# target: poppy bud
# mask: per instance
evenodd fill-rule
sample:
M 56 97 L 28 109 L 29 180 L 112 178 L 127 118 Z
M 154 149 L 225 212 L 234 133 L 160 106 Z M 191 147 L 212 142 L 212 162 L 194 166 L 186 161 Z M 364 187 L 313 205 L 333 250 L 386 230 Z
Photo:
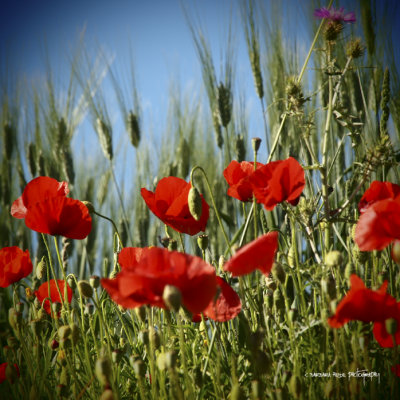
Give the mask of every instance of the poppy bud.
M 277 262 L 276 262 L 273 264 L 272 273 L 275 279 L 279 281 L 282 284 L 284 284 L 286 277 L 285 271 L 284 270 L 281 264 Z
M 162 237 L 164 238 L 159 237 L 159 240 L 161 244 L 164 248 L 168 248 L 169 243 L 170 239 L 169 237 Z
M 107 385 L 110 381 L 112 370 L 110 360 L 106 357 L 104 356 L 99 358 L 96 362 L 95 369 L 95 373 L 97 377 L 97 378 L 102 385 Z
M 277 312 L 280 314 L 282 314 L 285 308 L 285 304 L 284 299 L 280 291 L 281 290 L 275 290 L 273 296 L 273 300 L 276 312 Z
M 10 308 L 9 310 L 8 317 L 10 326 L 15 330 L 19 327 L 22 318 L 22 314 L 17 312 L 15 308 Z
M 390 318 L 385 320 L 385 326 L 387 331 L 390 335 L 394 335 L 396 333 L 397 329 L 397 323 L 396 319 L 392 318 Z
M 149 335 L 150 341 L 152 345 L 155 350 L 159 348 L 160 346 L 160 336 L 156 329 L 153 328 L 155 327 L 150 327 L 149 330 Z
M 336 282 L 334 278 L 330 273 L 329 276 L 325 278 L 322 278 L 321 282 L 321 286 L 322 292 L 323 293 L 329 297 L 329 299 L 334 300 L 336 297 Z
M 95 310 L 94 308 L 94 304 L 92 303 L 87 303 L 85 306 L 84 314 L 87 315 L 93 315 Z
M 33 333 L 36 337 L 39 337 L 41 333 L 41 331 L 42 325 L 40 320 L 36 319 L 37 320 L 33 320 L 30 322 L 30 326 Z
M 26 287 L 28 288 L 25 288 L 25 292 L 27 300 L 31 302 L 33 302 L 38 299 L 36 297 L 33 293 L 32 289 L 30 287 Z
M 168 249 L 170 251 L 176 251 L 178 247 L 177 241 L 175 239 L 169 238 Z
M 220 271 L 223 271 L 223 268 L 225 263 L 225 259 L 223 255 L 222 254 L 219 258 L 218 263 L 218 267 Z
M 265 284 L 267 288 L 273 291 L 276 290 L 277 286 L 276 281 L 269 276 L 266 276 L 265 279 Z
M 87 281 L 83 280 L 82 280 L 78 282 L 78 289 L 80 294 L 84 297 L 88 298 L 92 298 L 93 296 L 93 289 L 91 285 Z
M 199 235 L 197 239 L 197 243 L 199 247 L 202 251 L 205 251 L 208 247 L 208 235 L 204 234 L 200 235 Z
M 135 308 L 135 313 L 141 322 L 145 322 L 146 320 L 146 308 L 145 306 L 142 306 Z
M 262 139 L 258 137 L 254 137 L 256 138 L 252 138 L 252 144 L 253 150 L 256 154 L 257 153 L 260 147 L 260 146 Z
M 292 268 L 295 268 L 295 250 L 293 246 L 292 245 L 289 249 L 287 256 L 288 265 Z
M 348 262 L 346 265 L 344 274 L 346 279 L 349 280 L 351 275 L 355 273 L 355 268 L 353 263 L 352 262 Z
M 263 386 L 262 382 L 258 380 L 253 380 L 251 383 L 252 392 L 252 396 L 253 400 L 258 400 L 263 398 L 264 389 Z
M 395 240 L 393 244 L 391 254 L 392 258 L 396 263 L 396 264 L 400 265 L 400 242 L 399 240 Z
M 46 259 L 44 255 L 41 259 L 41 261 L 37 264 L 36 269 L 36 275 L 37 279 L 41 280 L 45 275 L 47 270 L 46 263 Z
M 54 350 L 58 348 L 59 347 L 59 343 L 58 341 L 54 339 L 50 339 L 48 343 L 48 345 L 50 348 L 50 349 Z
M 143 330 L 139 332 L 138 337 L 141 342 L 146 346 L 150 345 L 149 344 L 149 334 L 148 330 Z
M 89 214 L 93 214 L 95 211 L 95 209 L 92 203 L 88 201 L 82 201 L 82 202 L 87 208 L 89 212 Z
M 58 335 L 60 339 L 61 340 L 65 340 L 69 338 L 71 334 L 71 330 L 70 326 L 66 325 L 62 326 L 58 329 Z
M 93 289 L 97 289 L 99 287 L 100 283 L 100 277 L 96 275 L 92 275 L 94 276 L 91 276 L 89 282 L 91 286 Z
M 188 204 L 190 213 L 196 221 L 199 221 L 201 217 L 202 213 L 202 200 L 200 194 L 197 189 L 197 188 L 193 186 L 189 191 L 188 198 Z
M 165 353 L 165 363 L 167 368 L 171 369 L 175 368 L 177 359 L 177 356 L 175 351 L 172 350 Z
M 172 285 L 166 285 L 164 288 L 163 294 L 163 298 L 164 302 L 166 305 L 170 310 L 174 310 L 176 312 L 178 311 L 181 305 L 181 294 L 180 290 L 176 287 Z
M 328 267 L 332 268 L 341 266 L 343 261 L 343 259 L 342 255 L 339 251 L 336 250 L 328 252 L 325 258 L 325 263 Z
M 76 286 L 77 286 L 76 282 L 76 278 L 75 275 L 71 274 L 67 277 L 67 283 L 69 287 L 73 290 L 75 290 Z
M 112 359 L 113 363 L 117 363 L 116 364 L 120 362 L 122 358 L 122 354 L 123 355 L 119 349 L 114 349 L 111 354 Z
M 53 302 L 51 306 L 52 310 L 55 315 L 59 315 L 57 314 L 61 311 L 62 305 L 60 302 Z
M 141 359 L 137 359 L 137 360 L 133 362 L 133 366 L 132 366 L 136 375 L 140 378 L 142 378 L 145 376 L 146 372 L 146 366 L 142 360 Z

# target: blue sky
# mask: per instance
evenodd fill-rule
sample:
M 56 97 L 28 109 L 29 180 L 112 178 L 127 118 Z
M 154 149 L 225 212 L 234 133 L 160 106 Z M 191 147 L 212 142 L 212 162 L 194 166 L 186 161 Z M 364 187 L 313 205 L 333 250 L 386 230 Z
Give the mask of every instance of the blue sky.
M 129 51 L 132 50 L 138 90 L 144 114 L 146 129 L 155 130 L 154 135 L 159 134 L 166 117 L 171 82 L 175 80 L 180 83 L 181 89 L 198 91 L 202 85 L 200 68 L 190 31 L 182 10 L 183 3 L 190 14 L 201 20 L 206 36 L 212 44 L 218 75 L 221 52 L 225 45 L 231 10 L 236 42 L 237 60 L 236 79 L 245 90 L 247 105 L 250 109 L 254 103 L 255 115 L 260 116 L 258 100 L 255 96 L 249 63 L 244 42 L 239 12 L 239 1 L 223 0 L 128 0 L 106 1 L 99 0 L 41 1 L 14 0 L 3 6 L 0 22 L 0 70 L 6 65 L 13 75 L 36 79 L 45 75 L 45 56 L 47 51 L 56 79 L 63 80 L 70 69 L 70 58 L 83 30 L 86 47 L 95 53 L 100 48 L 114 59 L 113 67 L 118 71 L 129 72 Z M 297 41 L 304 46 L 303 52 L 308 49 L 311 40 L 304 32 L 305 20 L 312 18 L 312 8 L 306 16 L 307 0 L 300 7 L 296 0 L 287 0 L 286 17 L 290 24 L 285 25 L 287 33 L 297 36 Z M 252 118 L 250 122 L 250 136 L 263 136 L 258 132 L 262 119 Z M 354 0 L 345 2 L 346 9 L 353 10 L 360 2 Z M 394 0 L 382 2 L 388 5 L 394 4 Z M 115 101 L 111 108 L 118 110 Z

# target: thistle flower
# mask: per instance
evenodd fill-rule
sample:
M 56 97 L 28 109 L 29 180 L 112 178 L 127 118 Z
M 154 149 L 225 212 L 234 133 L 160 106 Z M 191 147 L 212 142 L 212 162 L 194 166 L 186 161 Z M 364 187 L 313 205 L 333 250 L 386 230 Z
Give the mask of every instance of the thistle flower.
M 322 18 L 327 19 L 331 21 L 342 22 L 352 23 L 356 22 L 356 18 L 354 12 L 345 13 L 344 11 L 344 7 L 340 7 L 337 11 L 334 7 L 329 8 L 321 7 L 323 8 L 316 9 L 314 12 L 314 16 L 318 18 Z

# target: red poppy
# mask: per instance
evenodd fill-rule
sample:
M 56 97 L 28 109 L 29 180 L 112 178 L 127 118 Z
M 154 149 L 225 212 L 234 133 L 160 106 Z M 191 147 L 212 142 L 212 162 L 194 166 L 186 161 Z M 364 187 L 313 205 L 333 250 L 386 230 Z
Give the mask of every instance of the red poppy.
M 368 207 L 380 200 L 400 198 L 400 187 L 399 185 L 388 182 L 373 181 L 370 186 L 365 192 L 359 202 L 358 207 L 361 214 L 366 211 Z
M 230 271 L 234 277 L 248 274 L 257 269 L 261 270 L 263 274 L 267 275 L 270 273 L 278 246 L 278 232 L 275 231 L 267 233 L 239 249 L 233 256 L 224 266 L 224 271 Z
M 271 162 L 256 170 L 249 178 L 256 198 L 258 203 L 262 203 L 267 210 L 273 210 L 276 205 L 281 202 L 286 201 L 293 205 L 297 205 L 300 196 L 305 186 L 305 174 L 303 168 L 294 158 L 290 157 L 288 159 Z
M 251 200 L 253 196 L 253 190 L 251 184 L 249 180 L 249 176 L 253 174 L 254 170 L 254 163 L 250 162 L 244 161 L 240 163 L 235 160 L 233 160 L 227 167 L 223 172 L 224 177 L 226 180 L 229 186 L 227 193 L 230 196 L 242 201 L 246 202 Z M 261 168 L 265 164 L 257 163 L 257 169 Z
M 400 377 L 400 364 L 397 364 L 393 366 L 392 365 L 391 370 L 392 372 L 399 377 Z
M 398 200 L 387 199 L 378 201 L 369 206 L 366 210 L 360 217 L 355 230 L 355 241 L 360 249 L 361 251 L 382 250 L 395 240 L 400 240 L 400 201 Z
M 381 347 L 393 347 L 393 336 L 387 332 L 386 325 L 386 321 L 375 321 L 373 329 L 373 333 L 375 338 Z M 396 333 L 395 331 L 394 336 L 396 344 L 400 344 L 400 303 L 396 303 L 397 307 L 393 312 L 389 318 L 396 320 L 397 326 Z
M 56 283 L 54 279 L 50 279 L 50 295 L 49 297 L 48 282 L 44 282 L 34 293 L 38 300 L 42 303 L 46 298 L 50 297 L 52 303 L 58 302 L 62 303 L 59 293 L 57 289 Z M 48 299 L 42 304 L 46 312 L 51 315 L 51 305 Z M 64 299 L 64 280 L 57 280 L 60 291 L 63 299 Z M 67 284 L 67 298 L 69 303 L 71 303 L 73 292 L 71 288 Z
M 5 247 L 0 250 L 0 287 L 6 288 L 13 283 L 17 282 L 27 276 L 31 273 L 33 268 L 28 249 L 24 251 L 19 248 L 15 246 L 11 247 Z
M 205 262 L 201 258 L 173 251 L 154 247 L 142 249 L 140 256 L 138 251 L 131 248 L 124 248 L 119 255 L 119 262 L 122 267 L 121 271 L 115 279 L 102 279 L 101 283 L 114 301 L 126 308 L 132 308 L 146 304 L 159 307 L 166 308 L 163 298 L 164 289 L 166 285 L 176 286 L 181 293 L 183 306 L 193 314 L 202 312 L 208 305 L 215 294 L 217 287 L 215 272 L 214 268 Z
M 7 379 L 6 372 L 6 371 L 8 364 L 7 362 L 5 363 L 0 364 L 0 384 L 6 380 Z M 20 376 L 20 374 L 19 369 L 17 364 L 14 364 L 14 367 L 18 377 Z
M 334 328 L 338 328 L 353 320 L 358 320 L 364 322 L 379 322 L 384 323 L 385 319 L 398 317 L 398 306 L 395 299 L 390 295 L 386 293 L 388 283 L 385 281 L 380 288 L 376 291 L 366 288 L 362 280 L 358 276 L 353 274 L 350 278 L 351 287 L 349 291 L 339 304 L 336 309 L 335 315 L 328 319 L 328 324 Z
M 217 283 L 219 290 L 218 298 L 213 298 L 203 313 L 205 317 L 207 317 L 219 322 L 225 322 L 230 320 L 236 317 L 240 312 L 242 307 L 241 305 L 241 301 L 238 295 L 226 281 L 222 278 L 217 276 Z
M 59 235 L 74 239 L 83 239 L 87 237 L 91 230 L 92 221 L 87 208 L 81 201 L 66 197 L 69 191 L 66 182 L 59 182 L 53 178 L 45 177 L 39 177 L 34 179 L 27 184 L 21 197 L 15 200 L 11 208 L 11 213 L 15 218 L 24 219 L 27 227 L 35 231 L 52 235 Z
M 160 180 L 154 193 L 144 188 L 141 189 L 141 194 L 147 205 L 153 213 L 167 225 L 179 232 L 194 235 L 201 231 L 205 230 L 209 215 L 209 207 L 201 194 L 202 204 L 202 213 L 200 218 L 197 222 L 189 211 L 188 200 L 188 196 L 191 184 L 182 179 L 175 177 L 167 177 Z

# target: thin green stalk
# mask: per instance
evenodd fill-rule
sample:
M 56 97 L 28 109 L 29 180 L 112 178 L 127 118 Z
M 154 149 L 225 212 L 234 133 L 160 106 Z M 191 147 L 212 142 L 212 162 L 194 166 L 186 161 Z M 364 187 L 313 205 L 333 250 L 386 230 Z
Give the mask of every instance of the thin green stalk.
M 213 193 L 212 192 L 211 187 L 206 174 L 203 168 L 202 167 L 197 165 L 197 166 L 193 167 L 190 174 L 190 182 L 193 183 L 193 176 L 196 169 L 200 170 L 202 173 L 205 179 L 208 190 L 210 194 L 214 210 L 215 213 L 221 229 L 226 243 L 230 253 L 232 256 L 232 251 L 230 242 L 229 241 L 228 237 L 222 223 L 221 217 L 220 217 L 218 209 L 215 202 Z
M 121 248 L 125 248 L 124 247 L 120 236 L 116 225 L 112 219 L 105 216 L 95 211 L 93 213 L 98 216 L 102 218 L 107 220 L 112 223 L 113 226 L 118 237 L 118 238 Z

